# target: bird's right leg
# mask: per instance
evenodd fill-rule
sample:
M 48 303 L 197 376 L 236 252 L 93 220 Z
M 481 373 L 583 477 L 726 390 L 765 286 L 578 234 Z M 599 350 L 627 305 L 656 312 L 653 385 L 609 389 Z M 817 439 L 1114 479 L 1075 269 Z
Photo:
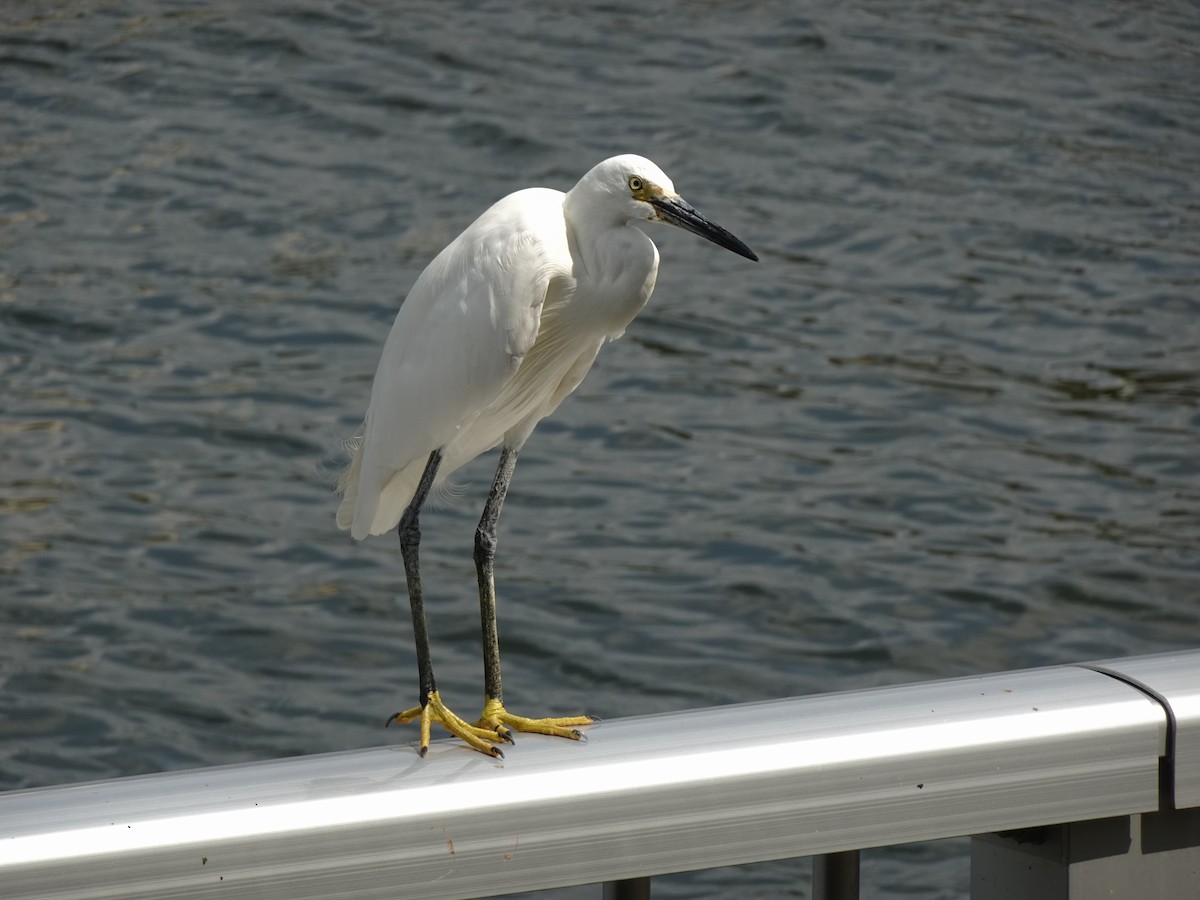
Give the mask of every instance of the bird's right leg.
M 419 512 L 433 485 L 442 457 L 441 450 L 434 450 L 430 455 L 414 496 L 400 519 L 398 530 L 412 616 L 419 676 L 420 706 L 394 714 L 386 722 L 403 724 L 420 719 L 420 755 L 426 756 L 431 736 L 431 725 L 434 720 L 475 749 L 492 756 L 502 758 L 503 754 L 491 742 L 506 740 L 506 735 L 467 723 L 444 705 L 437 690 L 432 668 L 431 652 L 419 568 Z
M 558 717 L 530 718 L 510 713 L 504 706 L 501 675 L 494 576 L 494 563 L 497 541 L 497 523 L 515 468 L 518 451 L 505 444 L 502 449 L 493 483 L 476 533 L 475 558 L 479 586 L 484 660 L 485 702 L 484 711 L 475 726 L 492 730 L 511 741 L 511 730 L 545 734 L 579 740 L 584 736 L 577 726 L 590 724 L 595 720 L 585 715 Z

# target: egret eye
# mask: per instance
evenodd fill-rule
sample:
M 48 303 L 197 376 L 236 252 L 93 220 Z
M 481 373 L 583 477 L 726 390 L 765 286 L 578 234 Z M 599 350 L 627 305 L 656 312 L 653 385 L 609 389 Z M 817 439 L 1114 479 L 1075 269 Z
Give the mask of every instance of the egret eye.
M 631 190 L 635 192 L 641 191 L 645 186 L 644 180 L 634 174 L 628 177 L 628 185 Z

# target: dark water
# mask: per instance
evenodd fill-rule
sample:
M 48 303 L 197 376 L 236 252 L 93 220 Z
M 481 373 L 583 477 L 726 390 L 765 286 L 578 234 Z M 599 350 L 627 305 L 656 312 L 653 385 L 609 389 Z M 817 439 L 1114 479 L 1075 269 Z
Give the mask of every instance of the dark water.
M 625 715 L 1200 646 L 1200 18 L 1193 3 L 685 3 L 526 4 L 332 2 L 5 2 L 0 16 L 0 787 L 11 788 L 377 745 L 413 737 L 380 730 L 383 717 L 414 699 L 415 667 L 394 539 L 354 543 L 334 528 L 330 479 L 365 407 L 377 355 L 398 303 L 425 262 L 494 198 L 531 183 L 563 188 L 612 152 L 642 152 L 666 168 L 684 195 L 759 251 L 757 267 L 683 233 L 653 228 L 664 262 L 652 304 L 525 449 L 502 525 L 498 567 L 508 698 L 514 709 Z M 461 496 L 424 523 L 435 657 L 443 695 L 469 708 L 481 692 L 471 542 L 493 457 L 461 472 Z M 871 897 L 950 898 L 966 891 L 963 841 L 868 852 L 863 872 Z M 804 861 L 659 879 L 656 897 L 806 897 Z

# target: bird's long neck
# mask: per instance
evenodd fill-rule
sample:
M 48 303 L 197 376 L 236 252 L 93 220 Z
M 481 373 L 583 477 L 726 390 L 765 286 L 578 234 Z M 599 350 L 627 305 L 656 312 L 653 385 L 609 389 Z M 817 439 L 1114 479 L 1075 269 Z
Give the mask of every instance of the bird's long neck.
M 631 221 L 625 212 L 593 194 L 572 190 L 565 195 L 563 205 L 572 255 L 583 264 L 585 271 L 593 275 L 611 270 L 615 267 L 622 268 L 630 262 L 648 262 L 649 256 L 646 252 L 649 239 Z M 635 250 L 633 260 L 626 258 L 629 250 Z M 658 259 L 654 252 L 654 263 Z
M 582 315 L 608 336 L 618 335 L 643 306 L 653 288 L 658 265 L 658 252 L 651 239 L 625 217 L 599 213 L 596 205 L 581 204 L 572 208 L 570 193 L 564 201 L 570 249 L 575 263 L 576 289 L 575 315 Z
M 612 209 L 589 195 L 573 190 L 564 195 L 563 208 L 572 255 L 577 261 L 582 263 L 584 272 L 600 272 L 600 257 L 604 252 L 602 248 L 607 232 L 627 226 L 628 222 L 626 217 L 613 213 Z

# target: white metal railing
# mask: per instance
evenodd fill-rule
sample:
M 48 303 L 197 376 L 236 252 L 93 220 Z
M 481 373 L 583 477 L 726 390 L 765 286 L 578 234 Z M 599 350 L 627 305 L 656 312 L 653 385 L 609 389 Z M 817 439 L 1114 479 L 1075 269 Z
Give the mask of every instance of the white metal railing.
M 499 762 L 447 741 L 434 744 L 424 760 L 408 745 L 0 793 L 0 892 L 6 897 L 104 898 L 237 897 L 272 898 L 466 898 L 935 839 L 1200 806 L 1200 650 L 1084 665 L 1064 666 L 603 722 L 590 728 L 586 745 L 523 735 Z

